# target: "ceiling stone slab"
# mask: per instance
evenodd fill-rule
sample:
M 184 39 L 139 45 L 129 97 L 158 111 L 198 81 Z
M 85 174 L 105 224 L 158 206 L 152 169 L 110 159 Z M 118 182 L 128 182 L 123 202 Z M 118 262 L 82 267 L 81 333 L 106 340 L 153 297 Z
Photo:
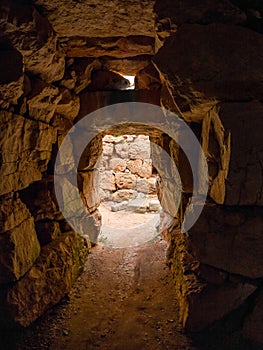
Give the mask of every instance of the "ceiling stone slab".
M 68 0 L 36 0 L 34 2 L 40 12 L 44 14 L 47 18 L 63 44 L 68 56 L 73 57 L 93 56 L 97 57 L 105 55 L 124 58 L 130 56 L 135 56 L 145 54 L 152 54 L 155 38 L 155 16 L 153 8 L 155 2 L 151 0 L 121 1 L 117 0 L 106 2 L 102 0 L 84 0 L 80 1 Z

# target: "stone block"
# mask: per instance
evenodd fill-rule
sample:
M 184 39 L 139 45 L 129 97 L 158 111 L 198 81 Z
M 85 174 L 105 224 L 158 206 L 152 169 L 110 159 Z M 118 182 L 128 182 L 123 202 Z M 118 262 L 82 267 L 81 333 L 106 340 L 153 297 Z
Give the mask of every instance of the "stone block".
M 129 152 L 129 158 L 132 159 L 142 159 L 142 160 L 146 159 L 150 159 L 151 155 L 150 154 L 150 141 L 148 140 L 143 140 L 137 139 L 130 145 Z
M 112 199 L 115 203 L 116 202 L 128 201 L 135 197 L 136 191 L 127 189 L 122 189 L 117 191 L 112 194 Z
M 259 207 L 224 207 L 213 204 L 206 204 L 199 218 L 192 228 L 189 230 L 189 234 L 192 250 L 200 262 L 228 272 L 244 276 L 252 279 L 263 278 L 263 238 L 262 234 L 263 230 L 263 209 Z
M 111 160 L 110 158 L 109 165 L 110 169 L 111 169 L 115 172 L 120 172 L 125 171 L 126 167 L 126 161 L 124 159 L 120 158 L 112 158 Z
M 115 177 L 112 171 L 105 171 L 99 174 L 99 180 L 100 188 L 104 189 L 102 190 L 107 190 L 112 191 L 116 190 L 115 179 Z
M 111 207 L 111 211 L 114 212 L 115 212 L 127 209 L 128 201 L 124 201 L 122 202 L 113 204 Z
M 127 173 L 123 173 L 119 172 L 115 174 L 115 178 L 116 184 L 119 189 L 134 189 L 135 187 L 136 180 L 136 176 L 132 174 Z
M 0 291 L 1 296 L 0 307 L 0 321 L 6 325 L 17 324 L 23 327 L 27 327 L 48 309 L 56 304 L 68 293 L 79 274 L 82 270 L 88 251 L 87 243 L 84 238 L 72 232 L 64 234 L 49 244 L 42 247 L 41 253 L 37 260 L 25 276 L 13 285 Z
M 124 142 L 125 143 L 121 143 L 115 144 L 115 150 L 118 156 L 121 158 L 127 159 L 129 156 L 129 147 L 128 143 Z

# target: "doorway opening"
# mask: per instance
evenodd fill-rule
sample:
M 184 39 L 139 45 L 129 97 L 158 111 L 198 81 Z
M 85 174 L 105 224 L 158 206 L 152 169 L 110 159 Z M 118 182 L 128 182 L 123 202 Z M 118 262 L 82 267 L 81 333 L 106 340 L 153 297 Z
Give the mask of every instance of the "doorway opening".
M 118 136 L 110 135 L 103 136 L 103 152 L 97 164 L 99 171 L 99 185 L 100 205 L 99 210 L 102 215 L 102 225 L 98 240 L 100 244 L 116 248 L 136 246 L 155 239 L 159 234 L 160 214 L 161 206 L 157 196 L 156 183 L 158 176 L 156 169 L 154 168 L 151 156 L 151 144 L 149 136 L 141 134 L 138 135 L 127 134 Z

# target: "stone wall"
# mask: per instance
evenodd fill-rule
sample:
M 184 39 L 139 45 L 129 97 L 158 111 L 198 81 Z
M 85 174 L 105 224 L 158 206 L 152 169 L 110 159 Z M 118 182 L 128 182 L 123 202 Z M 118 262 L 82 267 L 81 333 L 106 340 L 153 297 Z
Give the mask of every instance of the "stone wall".
M 160 1 L 155 5 L 160 18 L 169 16 L 173 24 L 178 26 L 176 33 L 171 35 L 153 59 L 154 66 L 159 72 L 163 85 L 161 95 L 161 104 L 178 114 L 188 122 L 193 129 L 198 125 L 196 134 L 199 139 L 208 162 L 209 172 L 209 190 L 207 202 L 200 217 L 194 226 L 185 234 L 180 233 L 180 226 L 185 212 L 188 208 L 191 178 L 187 179 L 188 166 L 180 148 L 174 146 L 173 140 L 168 141 L 166 148 L 174 159 L 181 174 L 186 176 L 182 205 L 179 219 L 174 220 L 174 228 L 170 228 L 165 234 L 170 244 L 168 255 L 168 260 L 174 275 L 176 289 L 179 297 L 181 319 L 186 329 L 195 333 L 208 328 L 211 332 L 215 332 L 215 327 L 222 327 L 228 336 L 231 331 L 224 328 L 226 324 L 231 324 L 232 331 L 238 334 L 238 349 L 243 347 L 242 337 L 247 339 L 250 348 L 263 342 L 262 333 L 263 318 L 258 313 L 261 303 L 263 274 L 262 255 L 263 236 L 262 205 L 262 148 L 261 135 L 263 110 L 262 109 L 262 59 L 263 37 L 259 32 L 251 30 L 251 19 L 248 15 L 248 7 L 239 7 L 239 2 L 201 2 L 199 8 L 194 10 L 190 1 L 186 1 L 184 5 Z M 257 1 L 250 6 L 262 14 L 262 8 L 257 7 Z
M 262 342 L 262 240 L 263 225 L 262 218 L 262 131 L 263 67 L 262 6 L 259 1 L 202 0 L 197 4 L 190 0 L 180 2 L 168 0 L 126 2 L 123 7 L 117 0 L 111 3 L 82 1 L 5 1 L 0 4 L 0 43 L 1 47 L 0 98 L 1 117 L 0 142 L 0 208 L 0 271 L 1 317 L 4 321 L 26 326 L 59 300 L 70 288 L 81 268 L 88 250 L 85 240 L 73 232 L 62 216 L 56 202 L 53 183 L 54 164 L 57 152 L 68 130 L 85 115 L 99 108 L 116 102 L 141 101 L 163 106 L 177 114 L 187 122 L 199 139 L 208 161 L 209 171 L 209 196 L 200 220 L 185 234 L 180 233 L 180 226 L 192 192 L 192 179 L 185 156 L 173 140 L 152 128 L 128 123 L 127 119 L 120 120 L 124 129 L 115 129 L 114 136 L 128 133 L 148 135 L 166 150 L 175 160 L 182 179 L 183 195 L 179 213 L 175 213 L 174 224 L 164 233 L 169 243 L 168 261 L 171 267 L 180 304 L 181 319 L 186 329 L 195 332 L 210 327 L 221 319 L 225 321 L 239 310 L 238 329 L 251 345 Z M 78 179 L 79 189 L 87 210 L 92 216 L 89 235 L 95 240 L 99 230 L 99 196 L 96 186 L 92 186 L 96 171 L 95 165 L 102 152 L 102 133 L 86 147 L 78 166 Z M 164 177 L 160 179 L 159 196 L 164 210 L 169 211 L 175 200 L 174 193 L 169 192 L 170 184 Z M 125 91 L 128 82 L 115 71 L 136 74 L 136 91 Z M 60 174 L 70 174 L 74 165 L 63 159 Z M 68 144 L 69 153 L 74 154 L 75 145 Z M 118 19 L 118 26 L 112 19 L 113 13 Z M 103 13 L 103 25 L 97 26 Z M 65 199 L 71 201 L 70 196 L 65 192 Z
M 151 150 L 149 136 L 141 135 L 124 135 L 115 137 L 107 134 L 103 139 L 103 152 L 99 167 L 100 175 L 99 188 L 100 186 L 100 197 L 102 202 L 109 201 L 119 203 L 140 197 L 141 198 L 153 197 L 156 196 L 156 188 L 155 184 L 157 175 L 153 173 L 152 161 L 150 152 Z

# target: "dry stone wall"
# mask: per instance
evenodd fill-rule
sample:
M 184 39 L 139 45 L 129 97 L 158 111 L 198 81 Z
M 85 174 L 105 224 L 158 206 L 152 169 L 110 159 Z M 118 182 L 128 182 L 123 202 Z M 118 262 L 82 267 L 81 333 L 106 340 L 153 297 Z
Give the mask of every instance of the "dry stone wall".
M 123 202 L 127 202 L 138 197 L 150 200 L 156 198 L 156 188 L 155 184 L 157 174 L 153 175 L 153 169 L 151 155 L 151 150 L 149 136 L 143 135 L 126 135 L 118 136 L 106 135 L 103 139 L 103 151 L 99 166 L 100 176 L 99 187 L 101 201 L 103 202 L 107 201 L 119 203 Z M 116 209 L 125 207 L 117 206 Z

